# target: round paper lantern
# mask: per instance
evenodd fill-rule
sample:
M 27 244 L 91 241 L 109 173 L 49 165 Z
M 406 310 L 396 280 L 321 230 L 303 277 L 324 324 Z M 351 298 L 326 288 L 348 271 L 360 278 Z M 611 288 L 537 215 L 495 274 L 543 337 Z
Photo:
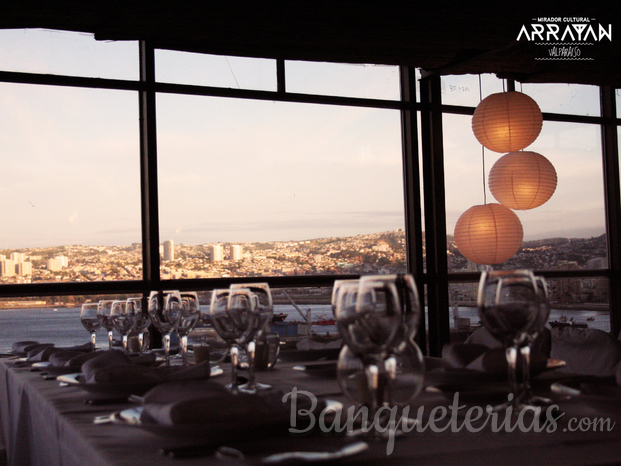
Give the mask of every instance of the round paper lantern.
M 553 194 L 557 185 L 557 175 L 553 165 L 545 157 L 538 153 L 529 151 L 507 153 L 497 161 L 490 170 L 488 182 L 490 190 L 497 201 L 503 205 L 512 209 L 523 210 L 531 209 L 539 206 L 546 202 Z
M 492 151 L 502 153 L 521 150 L 531 144 L 538 136 L 542 127 L 542 114 L 536 102 L 530 97 L 520 92 L 512 91 L 493 94 L 482 100 L 475 110 L 472 120 L 472 129 L 475 136 L 482 145 Z
M 455 229 L 454 236 L 457 247 L 464 256 L 471 261 L 478 264 L 498 264 L 504 262 L 513 256 L 519 249 L 522 243 L 523 233 L 522 225 L 516 214 L 509 208 L 499 204 L 491 204 L 473 206 L 463 213 L 458 220 Z

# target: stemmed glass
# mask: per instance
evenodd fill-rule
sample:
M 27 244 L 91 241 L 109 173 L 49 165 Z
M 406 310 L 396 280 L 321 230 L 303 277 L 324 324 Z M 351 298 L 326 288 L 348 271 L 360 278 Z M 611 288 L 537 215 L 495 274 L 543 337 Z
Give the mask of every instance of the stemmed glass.
M 211 321 L 218 334 L 230 347 L 229 351 L 231 360 L 231 383 L 226 386 L 233 394 L 240 391 L 237 378 L 237 371 L 239 352 L 239 348 L 247 343 L 256 325 L 257 316 L 256 312 L 257 302 L 256 296 L 249 289 L 242 288 L 238 289 L 213 289 L 210 310 Z
M 80 317 L 82 323 L 85 328 L 91 335 L 92 350 L 95 351 L 96 345 L 96 334 L 103 322 L 103 315 L 100 310 L 99 303 L 90 302 L 82 304 L 81 308 Z
M 340 279 L 334 281 L 332 290 L 331 301 L 331 309 L 335 318 L 336 316 L 336 304 L 339 291 L 344 286 L 351 284 L 357 284 L 359 279 Z
M 533 395 L 530 382 L 530 372 L 531 352 L 532 344 L 544 328 L 549 317 L 550 311 L 549 295 L 547 284 L 544 278 L 540 276 L 534 276 L 539 299 L 539 312 L 527 332 L 525 343 L 521 346 L 520 351 L 522 358 L 522 389 L 521 402 L 525 405 L 529 406 L 542 405 L 550 405 L 553 401 L 549 398 Z
M 112 302 L 110 310 L 110 319 L 114 327 L 120 333 L 122 340 L 122 345 L 124 352 L 128 352 L 128 335 L 131 329 L 131 321 L 126 312 L 126 301 L 116 300 Z
M 529 346 L 528 336 L 541 314 L 540 297 L 534 275 L 531 270 L 516 270 L 514 271 L 487 271 L 482 273 L 479 285 L 477 300 L 477 306 L 480 319 L 485 328 L 504 345 L 508 367 L 508 377 L 510 393 L 507 401 L 494 409 L 503 410 L 511 406 L 520 408 L 520 396 L 517 378 L 517 357 L 520 347 Z
M 126 307 L 126 312 L 131 322 L 131 329 L 138 334 L 139 346 L 139 350 L 142 354 L 144 347 L 144 334 L 147 330 L 151 322 L 148 312 L 143 311 L 142 303 L 143 299 L 138 297 L 127 298 Z
M 108 348 L 112 350 L 113 342 L 113 335 L 114 325 L 111 319 L 110 313 L 113 300 L 100 300 L 99 303 L 100 309 L 103 316 L 102 326 L 107 330 L 108 334 Z
M 181 353 L 182 363 L 184 366 L 188 365 L 187 353 L 188 351 L 188 335 L 196 326 L 200 317 L 200 304 L 197 292 L 180 292 L 183 306 L 182 315 L 176 330 L 180 338 Z
M 392 406 L 407 402 L 417 395 L 422 387 L 423 369 L 422 354 L 412 339 L 418 326 L 420 307 L 412 300 L 417 297 L 415 289 L 408 289 L 413 280 L 405 281 L 404 276 L 364 276 L 357 282 L 340 284 L 335 297 L 335 309 L 339 331 L 346 344 L 340 353 L 337 368 L 339 382 L 345 393 L 356 402 L 368 406 L 369 418 L 373 421 L 380 406 L 387 405 Z M 399 397 L 395 396 L 397 392 L 397 382 L 399 382 Z M 367 433 L 367 426 L 363 425 L 362 432 Z M 400 295 L 409 296 L 402 301 Z M 404 382 L 408 387 L 403 389 Z
M 149 299 L 149 308 L 148 310 L 151 321 L 156 328 L 161 332 L 164 345 L 165 357 L 165 365 L 170 367 L 170 335 L 174 332 L 182 317 L 183 307 L 181 296 L 178 290 L 171 290 L 167 291 L 151 291 Z
M 210 306 L 205 306 L 201 308 L 201 313 L 198 326 L 199 325 L 202 331 L 201 336 L 201 340 L 209 347 L 209 359 L 211 363 L 219 364 L 226 358 L 229 350 L 229 346 L 227 342 L 223 340 L 215 329 L 212 322 Z
M 246 347 L 248 362 L 248 382 L 238 388 L 243 391 L 252 393 L 257 391 L 272 388 L 269 385 L 256 382 L 255 367 L 255 357 L 257 341 L 262 337 L 273 316 L 273 302 L 270 288 L 268 283 L 250 283 L 246 284 L 232 284 L 229 290 L 247 289 L 256 296 L 257 305 L 255 310 L 256 314 L 255 325 L 251 334 L 249 335 Z

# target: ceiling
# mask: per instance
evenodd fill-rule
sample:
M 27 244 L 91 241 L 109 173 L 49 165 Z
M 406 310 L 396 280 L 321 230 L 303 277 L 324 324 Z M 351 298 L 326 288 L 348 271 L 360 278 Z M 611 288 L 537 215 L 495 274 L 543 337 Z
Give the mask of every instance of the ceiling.
M 233 55 L 300 60 L 409 65 L 422 68 L 425 74 L 493 73 L 522 82 L 557 82 L 602 85 L 621 87 L 621 38 L 617 39 L 621 17 L 612 13 L 619 1 L 567 0 L 548 7 L 543 1 L 505 2 L 456 2 L 433 0 L 427 6 L 415 1 L 318 0 L 314 1 L 282 0 L 250 0 L 202 1 L 176 0 L 157 2 L 150 0 L 4 0 L 0 5 L 0 28 L 46 28 L 94 33 L 97 40 L 149 40 L 157 47 L 224 55 Z M 588 17 L 597 35 L 599 23 L 607 30 L 611 27 L 613 37 L 574 46 L 564 40 L 556 47 L 578 47 L 581 59 L 549 60 L 551 45 L 539 45 L 540 41 L 517 40 L 523 25 L 531 33 L 533 17 Z M 572 23 L 560 21 L 560 34 Z

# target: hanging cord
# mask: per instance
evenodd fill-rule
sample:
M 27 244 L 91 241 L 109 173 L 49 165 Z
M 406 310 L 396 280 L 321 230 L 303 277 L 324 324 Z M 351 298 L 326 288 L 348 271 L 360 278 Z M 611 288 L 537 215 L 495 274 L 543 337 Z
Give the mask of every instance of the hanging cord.
M 482 144 L 481 146 L 482 158 L 482 172 L 483 190 L 484 204 L 486 205 L 487 203 L 486 198 L 485 177 L 485 148 Z M 482 93 L 481 74 L 479 74 L 478 77 L 479 81 L 479 85 L 480 101 L 482 101 Z

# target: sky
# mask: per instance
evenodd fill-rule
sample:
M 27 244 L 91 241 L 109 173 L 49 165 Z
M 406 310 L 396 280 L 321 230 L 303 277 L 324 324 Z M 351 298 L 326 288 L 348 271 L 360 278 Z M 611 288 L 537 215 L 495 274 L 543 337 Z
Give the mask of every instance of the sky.
M 403 202 L 400 121 L 399 111 L 161 94 L 157 96 L 158 160 L 161 240 L 172 239 L 177 243 L 196 244 L 219 242 L 282 241 L 373 233 L 403 228 Z M 135 92 L 0 83 L 0 166 L 4 175 L 0 188 L 0 249 L 53 246 L 68 244 L 124 245 L 140 241 L 139 158 L 138 100 Z M 552 200 L 535 210 L 517 212 L 524 226 L 525 240 L 559 236 L 592 236 L 604 233 L 603 193 L 600 139 L 598 126 L 544 122 L 542 133 L 528 149 L 540 152 L 554 164 L 560 181 Z M 96 42 L 90 35 L 50 31 L 0 31 L 0 70 L 100 77 L 137 80 L 138 52 L 136 42 Z M 227 57 L 209 57 L 165 51 L 156 52 L 156 78 L 161 81 L 275 91 L 275 61 Z M 393 99 L 399 99 L 397 67 L 287 62 L 287 91 Z M 447 226 L 450 235 L 460 214 L 473 205 L 485 203 L 481 147 L 472 134 L 469 116 L 449 115 L 445 117 L 445 150 Z M 543 111 L 598 115 L 597 87 L 569 85 L 525 85 L 521 90 L 536 99 Z M 488 94 L 502 91 L 502 81 L 484 74 L 479 92 L 479 76 L 453 76 L 442 78 L 443 101 L 449 104 L 474 106 Z M 484 151 L 486 172 L 502 154 Z M 495 202 L 488 189 L 486 202 Z

